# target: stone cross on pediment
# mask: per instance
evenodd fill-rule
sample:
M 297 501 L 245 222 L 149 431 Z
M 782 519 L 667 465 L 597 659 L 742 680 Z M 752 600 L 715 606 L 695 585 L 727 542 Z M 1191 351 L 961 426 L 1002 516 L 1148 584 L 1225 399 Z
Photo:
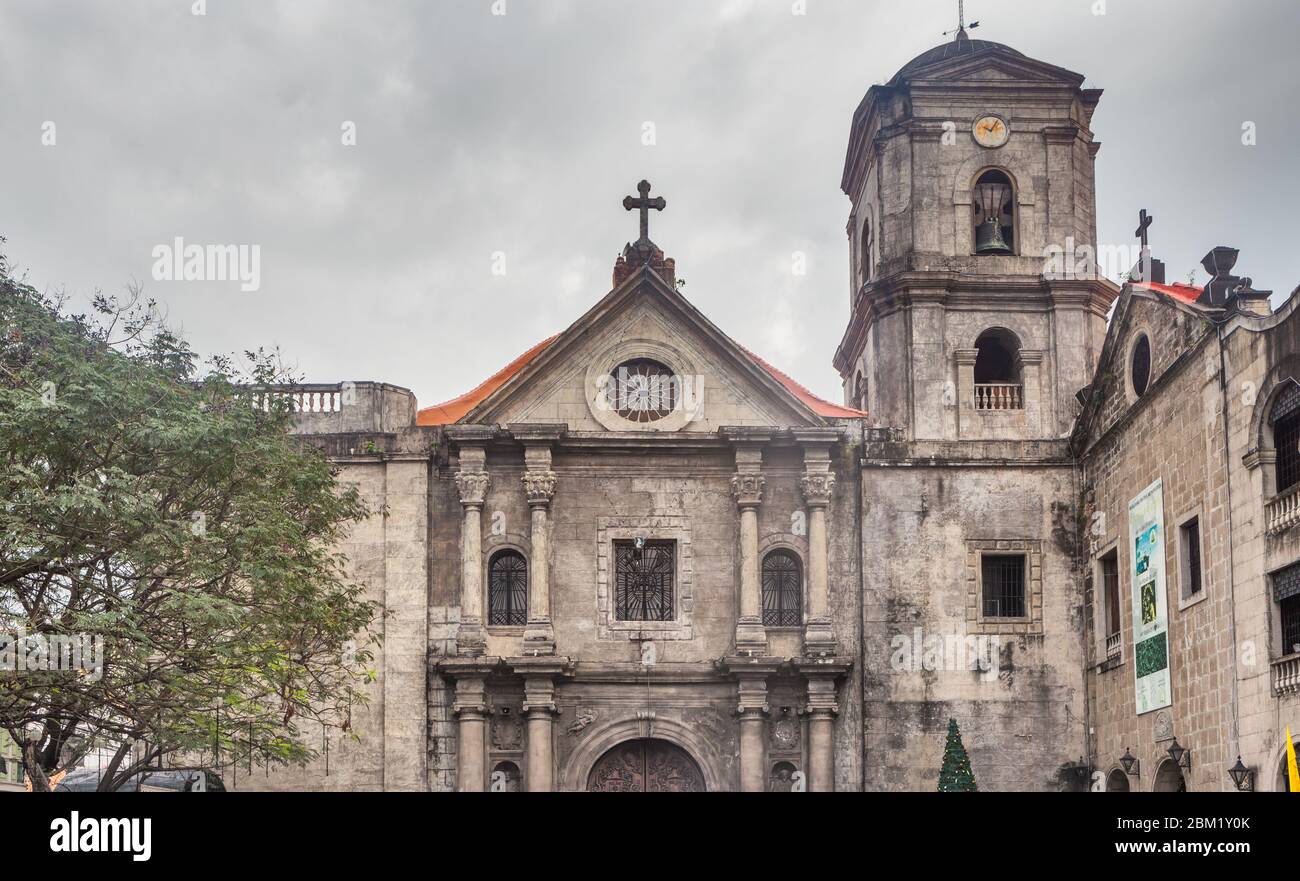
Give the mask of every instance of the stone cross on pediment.
M 638 185 L 639 199 L 627 195 L 623 201 L 624 208 L 629 211 L 640 210 L 640 237 L 636 244 L 640 246 L 650 244 L 648 233 L 648 218 L 650 209 L 661 211 L 666 208 L 666 200 L 662 197 L 649 198 L 651 184 L 646 180 L 642 180 Z

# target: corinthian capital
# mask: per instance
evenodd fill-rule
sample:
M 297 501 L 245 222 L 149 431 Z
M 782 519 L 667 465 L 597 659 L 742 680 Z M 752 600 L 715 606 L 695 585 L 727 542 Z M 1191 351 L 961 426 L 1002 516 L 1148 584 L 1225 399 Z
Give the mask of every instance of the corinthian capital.
M 467 506 L 482 506 L 490 484 L 490 476 L 485 472 L 479 471 L 457 472 L 455 477 L 462 505 Z
M 756 506 L 760 504 L 763 490 L 765 486 L 765 477 L 756 473 L 738 473 L 732 477 L 732 488 L 737 504 L 743 506 Z
M 801 487 L 806 504 L 810 506 L 828 506 L 836 479 L 834 473 L 826 472 L 824 473 L 805 473 L 801 479 Z
M 529 504 L 534 505 L 548 505 L 554 496 L 558 476 L 553 471 L 526 471 L 522 478 Z

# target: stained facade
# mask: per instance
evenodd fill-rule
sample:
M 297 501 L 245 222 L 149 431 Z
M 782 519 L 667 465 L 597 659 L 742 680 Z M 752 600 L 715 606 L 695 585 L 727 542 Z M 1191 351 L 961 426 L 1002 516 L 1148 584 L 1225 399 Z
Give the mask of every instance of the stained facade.
M 371 703 L 355 711 L 360 743 L 335 744 L 307 770 L 247 778 L 253 788 L 432 790 L 794 791 L 934 789 L 949 718 L 959 721 L 981 789 L 1080 789 L 1127 744 L 1140 751 L 1154 781 L 1165 722 L 1210 763 L 1191 788 L 1223 788 L 1222 765 L 1236 749 L 1276 766 L 1277 727 L 1300 676 L 1281 644 L 1300 633 L 1300 590 L 1294 486 L 1278 489 L 1289 462 L 1274 445 L 1291 428 L 1274 413 L 1296 373 L 1294 299 L 1275 315 L 1242 284 L 1209 294 L 1144 279 L 1121 289 L 1096 272 L 1048 269 L 1047 252 L 1097 253 L 1092 118 L 1101 96 L 1077 74 L 961 32 L 870 90 L 853 117 L 841 186 L 849 198 L 850 320 L 833 361 L 843 380 L 843 406 L 821 400 L 716 328 L 678 290 L 675 264 L 649 237 L 650 212 L 668 207 L 645 181 L 624 206 L 640 213 L 640 235 L 615 262 L 611 290 L 565 331 L 537 345 L 463 397 L 421 410 L 406 389 L 372 382 L 295 388 L 299 433 L 321 447 L 378 510 L 344 544 L 354 573 L 389 610 Z M 1173 543 L 1196 516 L 1204 600 L 1172 601 L 1173 705 L 1138 715 L 1124 661 L 1131 623 L 1117 598 L 1131 583 L 1114 554 L 1134 490 L 1163 477 Z M 1114 390 L 1142 327 L 1149 353 L 1142 395 Z M 1218 411 L 1220 382 L 1254 382 L 1261 404 Z M 1263 651 L 1256 667 L 1230 666 L 1244 638 Z M 1109 531 L 1095 532 L 1094 512 L 1107 511 Z

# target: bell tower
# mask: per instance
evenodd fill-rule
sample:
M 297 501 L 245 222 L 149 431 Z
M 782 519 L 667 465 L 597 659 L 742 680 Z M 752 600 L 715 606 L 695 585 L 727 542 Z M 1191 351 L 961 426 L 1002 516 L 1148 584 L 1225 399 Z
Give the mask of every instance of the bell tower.
M 847 228 L 851 266 L 851 317 L 834 362 L 843 379 L 846 403 L 869 410 L 878 425 L 901 429 L 911 440 L 1004 440 L 1057 438 L 1067 433 L 1077 412 L 1076 392 L 1089 383 L 1104 338 L 1106 313 L 1119 290 L 1096 270 L 1094 159 L 1099 147 L 1090 127 L 1102 90 L 1083 88 L 1084 76 L 1032 58 L 1003 44 L 970 38 L 963 20 L 953 39 L 914 58 L 883 85 L 872 86 L 853 117 L 841 187 L 852 203 Z

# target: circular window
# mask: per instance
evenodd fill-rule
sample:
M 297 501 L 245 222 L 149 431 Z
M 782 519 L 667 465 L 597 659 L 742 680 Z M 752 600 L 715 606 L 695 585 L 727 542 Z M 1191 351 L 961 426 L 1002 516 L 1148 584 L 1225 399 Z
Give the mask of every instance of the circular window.
M 623 362 L 614 370 L 610 391 L 614 398 L 610 403 L 611 408 L 621 417 L 632 422 L 645 423 L 657 421 L 671 414 L 678 407 L 679 397 L 678 382 L 672 370 L 662 363 L 651 359 L 640 358 Z
M 1151 369 L 1151 353 L 1149 340 L 1146 335 L 1141 335 L 1134 346 L 1132 351 L 1130 367 L 1130 378 L 1134 394 L 1140 396 L 1145 393 L 1149 384 Z

